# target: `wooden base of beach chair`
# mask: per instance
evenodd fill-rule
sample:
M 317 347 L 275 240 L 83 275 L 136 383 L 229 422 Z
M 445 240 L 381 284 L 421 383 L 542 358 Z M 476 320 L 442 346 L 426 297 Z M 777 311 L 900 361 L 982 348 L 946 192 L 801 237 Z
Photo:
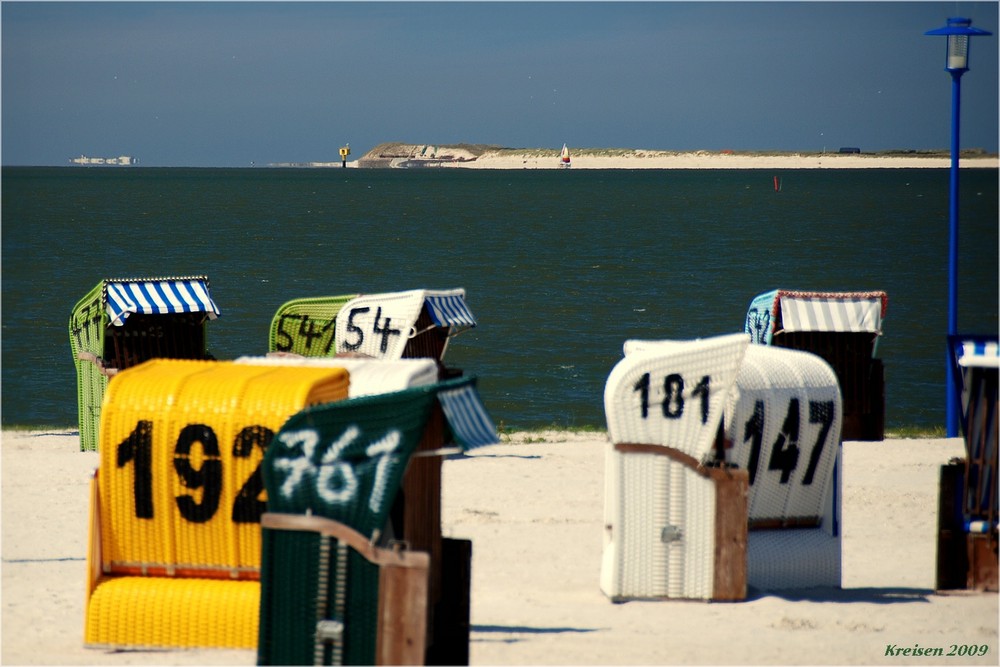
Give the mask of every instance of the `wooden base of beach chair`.
M 416 665 L 424 663 L 427 629 L 426 614 L 430 558 L 426 553 L 374 547 L 363 535 L 343 524 L 320 516 L 277 513 L 265 513 L 260 524 L 265 529 L 264 548 L 272 557 L 265 556 L 264 566 L 267 582 L 262 606 L 258 664 L 343 664 Z M 373 568 L 370 589 L 360 572 L 349 572 L 352 561 L 355 568 Z M 369 611 L 375 612 L 371 619 L 360 618 Z M 307 541 L 296 539 L 302 536 L 311 536 Z M 350 560 L 348 550 L 358 557 Z

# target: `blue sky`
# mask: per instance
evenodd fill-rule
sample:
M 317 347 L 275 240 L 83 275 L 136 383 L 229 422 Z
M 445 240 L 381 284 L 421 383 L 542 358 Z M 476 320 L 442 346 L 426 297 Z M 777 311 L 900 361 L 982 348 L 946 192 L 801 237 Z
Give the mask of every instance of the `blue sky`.
M 994 2 L 475 2 L 280 2 L 69 3 L 4 1 L 0 6 L 2 29 L 2 164 L 7 165 L 65 165 L 74 155 L 133 155 L 145 166 L 244 166 L 293 161 L 337 161 L 339 146 L 350 141 L 353 159 L 383 141 L 441 144 L 465 142 L 521 147 L 611 147 L 674 150 L 832 150 L 851 145 L 867 150 L 948 148 L 950 133 L 951 79 L 944 69 L 945 38 L 923 35 L 953 16 L 966 16 L 995 36 L 972 38 L 971 71 L 962 78 L 962 146 L 998 150 L 998 4 Z

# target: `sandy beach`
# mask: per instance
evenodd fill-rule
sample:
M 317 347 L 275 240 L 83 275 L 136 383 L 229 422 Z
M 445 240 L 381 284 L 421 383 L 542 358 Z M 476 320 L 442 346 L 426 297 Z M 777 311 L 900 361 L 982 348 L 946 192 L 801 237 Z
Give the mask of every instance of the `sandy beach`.
M 951 160 L 947 152 L 933 153 L 902 152 L 880 153 L 841 153 L 835 150 L 810 153 L 783 153 L 720 151 L 674 151 L 639 149 L 581 149 L 571 151 L 570 169 L 759 169 L 774 170 L 797 169 L 877 169 L 950 168 Z M 558 150 L 532 149 L 502 149 L 465 145 L 439 145 L 386 143 L 378 145 L 358 160 L 347 162 L 348 167 L 487 169 L 501 170 L 524 169 L 563 169 Z M 974 153 L 960 157 L 960 168 L 998 168 L 1000 161 L 997 156 Z M 341 167 L 340 163 L 310 163 L 302 166 Z
M 677 664 L 998 664 L 998 596 L 993 593 L 934 593 L 939 465 L 964 452 L 961 439 L 911 439 L 844 443 L 843 587 L 779 592 L 751 591 L 747 601 L 734 603 L 667 601 L 612 603 L 599 590 L 605 435 L 556 432 L 514 436 L 501 445 L 482 448 L 445 462 L 442 494 L 444 534 L 473 541 L 471 663 L 488 665 Z M 253 650 L 107 651 L 82 647 L 89 477 L 99 461 L 97 452 L 80 452 L 77 432 L 2 432 L 2 664 L 101 665 L 140 664 L 255 664 Z M 936 657 L 892 655 L 892 648 L 941 648 L 946 653 L 954 646 L 987 646 L 986 656 Z
M 762 155 L 714 153 L 705 151 L 684 153 L 670 153 L 654 151 L 634 151 L 618 155 L 600 156 L 583 153 L 572 157 L 571 169 L 815 169 L 910 168 L 950 168 L 950 159 L 937 157 L 875 156 L 860 154 Z M 486 153 L 473 161 L 465 163 L 446 163 L 441 166 L 477 169 L 559 169 L 558 156 L 511 155 Z M 998 168 L 998 159 L 986 157 L 960 160 L 961 168 Z

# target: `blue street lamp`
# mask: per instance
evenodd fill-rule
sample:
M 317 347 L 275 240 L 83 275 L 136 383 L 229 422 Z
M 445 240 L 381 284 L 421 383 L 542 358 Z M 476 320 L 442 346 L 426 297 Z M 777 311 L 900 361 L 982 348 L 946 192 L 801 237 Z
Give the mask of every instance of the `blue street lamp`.
M 945 69 L 952 75 L 952 102 L 949 230 L 949 282 L 948 335 L 957 334 L 958 271 L 959 165 L 960 79 L 968 69 L 969 38 L 974 35 L 992 35 L 987 31 L 971 27 L 972 20 L 966 18 L 948 18 L 946 27 L 928 31 L 925 35 L 942 35 L 947 37 Z M 959 409 L 954 363 L 949 350 L 946 354 L 946 429 L 948 438 L 958 436 Z

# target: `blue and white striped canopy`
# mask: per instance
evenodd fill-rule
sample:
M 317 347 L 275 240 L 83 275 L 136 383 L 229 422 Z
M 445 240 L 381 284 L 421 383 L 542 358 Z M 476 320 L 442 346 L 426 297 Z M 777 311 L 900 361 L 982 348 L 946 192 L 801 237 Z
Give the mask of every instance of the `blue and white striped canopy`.
M 454 388 L 442 388 L 437 395 L 440 405 L 454 437 L 462 446 L 464 450 L 499 443 L 496 428 L 485 408 L 477 391 L 474 379 L 469 378 Z
M 968 367 L 995 368 L 1000 367 L 1000 346 L 995 338 L 978 337 L 966 339 L 959 336 L 955 350 L 959 366 Z
M 150 314 L 157 314 L 203 312 L 213 319 L 219 316 L 220 310 L 210 296 L 207 276 L 195 277 L 142 279 L 114 279 L 105 281 L 105 307 L 111 322 L 114 326 L 122 326 L 131 313 Z
M 431 319 L 439 326 L 449 326 L 476 327 L 475 319 L 465 302 L 464 296 L 457 294 L 443 296 L 428 294 L 425 299 Z

